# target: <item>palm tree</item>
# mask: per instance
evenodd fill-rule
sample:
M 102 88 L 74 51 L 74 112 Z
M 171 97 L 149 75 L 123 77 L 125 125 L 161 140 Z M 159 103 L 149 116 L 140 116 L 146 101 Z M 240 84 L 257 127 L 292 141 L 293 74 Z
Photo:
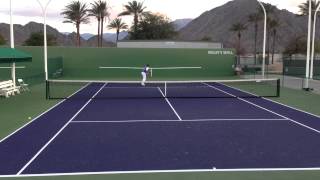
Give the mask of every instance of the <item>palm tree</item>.
M 245 24 L 241 23 L 235 23 L 235 25 L 234 23 L 230 29 L 230 31 L 232 31 L 236 33 L 237 33 L 238 41 L 238 47 L 237 47 L 239 51 L 241 48 L 241 44 L 242 32 L 246 30 L 247 30 L 247 28 Z
M 117 33 L 116 41 L 118 41 L 119 37 L 120 30 L 125 29 L 129 28 L 128 27 L 128 25 L 126 25 L 123 21 L 122 23 L 122 19 L 118 18 L 114 19 L 109 25 L 108 28 L 111 29 L 116 29 Z
M 67 19 L 62 23 L 71 23 L 75 25 L 77 30 L 77 45 L 79 48 L 80 44 L 80 25 L 89 23 L 89 18 L 87 13 L 88 11 L 86 3 L 82 3 L 78 0 L 79 1 L 73 1 L 65 7 L 65 8 L 61 14 L 62 16 L 63 14 L 65 19 Z
M 101 21 L 101 27 L 100 25 L 101 31 L 100 42 L 100 46 L 102 46 L 103 39 L 104 33 L 103 28 L 104 30 L 104 22 L 106 19 L 107 17 L 109 20 L 110 15 L 109 10 L 109 6 L 108 8 L 107 3 L 106 1 L 102 1 L 100 0 L 100 9 L 101 15 L 100 13 Z
M 305 16 L 309 14 L 309 0 L 305 0 L 307 1 L 303 3 L 298 6 L 300 14 L 298 15 L 302 16 Z M 313 14 L 315 11 L 320 2 L 319 0 L 318 2 L 315 0 L 313 0 L 311 1 L 312 5 L 311 3 Z M 313 16 L 314 14 L 312 15 L 312 19 L 314 16 Z
M 235 23 L 235 25 L 234 23 L 230 29 L 230 31 L 237 33 L 238 40 L 237 51 L 238 57 L 241 53 L 241 42 L 242 32 L 246 30 L 247 30 L 247 28 L 245 24 L 241 23 Z M 240 63 L 239 60 L 239 56 L 238 59 L 238 64 Z
M 259 27 L 259 23 L 262 19 L 262 17 L 260 13 L 253 13 L 248 16 L 248 22 L 253 24 L 254 26 L 254 61 L 256 65 L 257 62 L 257 40 Z
M 100 44 L 100 32 L 101 16 L 101 7 L 100 9 L 101 0 L 97 1 L 93 2 L 95 3 L 91 3 L 91 10 L 90 8 L 89 13 L 90 11 L 89 16 L 92 16 L 96 18 L 98 22 L 98 45 L 97 45 L 99 48 Z
M 274 12 L 276 8 L 274 8 L 276 7 L 270 4 L 264 4 L 267 15 L 267 52 L 269 62 L 270 60 L 270 25 L 269 27 L 271 18 L 270 14 L 271 16 Z M 259 14 L 260 13 L 263 17 L 264 15 L 264 13 L 262 9 L 260 8 Z
M 139 18 L 140 17 L 149 12 L 144 12 L 145 8 L 142 2 L 138 2 L 134 0 L 135 1 L 130 2 L 129 1 L 127 5 L 124 5 L 125 11 L 124 11 L 118 15 L 121 16 L 134 15 L 134 22 L 133 26 L 134 32 L 134 38 L 135 38 L 138 26 Z
M 272 40 L 273 41 L 272 44 L 272 64 L 274 63 L 274 59 L 275 47 L 275 43 L 277 35 L 277 29 L 280 25 L 279 21 L 275 19 L 273 19 L 269 21 L 269 27 L 271 32 Z

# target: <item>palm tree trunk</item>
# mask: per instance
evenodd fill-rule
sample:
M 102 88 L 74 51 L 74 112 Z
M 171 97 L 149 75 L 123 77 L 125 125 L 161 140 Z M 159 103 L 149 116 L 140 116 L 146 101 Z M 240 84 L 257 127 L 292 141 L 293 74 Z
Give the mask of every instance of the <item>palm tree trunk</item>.
M 272 52 L 272 64 L 274 64 L 274 60 L 275 48 L 276 32 L 276 30 L 274 30 L 273 35 L 273 39 Z
M 101 30 L 100 43 L 100 47 L 102 47 L 103 37 L 103 31 L 104 21 L 104 17 L 102 17 L 101 20 L 101 28 L 100 26 Z
M 117 33 L 116 42 L 118 42 L 119 36 L 119 34 L 120 30 L 118 29 L 117 28 Z
M 134 39 L 138 38 L 137 37 L 138 23 L 138 16 L 136 13 L 134 16 Z
M 240 65 L 240 61 L 241 47 L 241 32 L 238 32 L 238 54 L 237 52 L 238 56 L 238 60 L 237 64 Z
M 100 43 L 100 19 L 98 19 L 98 39 L 97 37 L 98 41 L 97 47 L 99 47 Z
M 256 66 L 257 62 L 257 43 L 258 29 L 258 24 L 256 21 L 255 27 L 254 42 L 254 63 Z
M 267 42 L 267 46 L 268 50 L 267 48 L 268 53 L 267 51 L 268 57 L 268 62 L 267 63 L 269 66 L 270 62 L 270 43 L 271 45 L 270 40 L 270 31 L 268 28 L 267 34 L 268 38 Z
M 81 44 L 80 39 L 80 24 L 78 24 L 76 25 L 77 31 L 77 45 L 79 48 Z

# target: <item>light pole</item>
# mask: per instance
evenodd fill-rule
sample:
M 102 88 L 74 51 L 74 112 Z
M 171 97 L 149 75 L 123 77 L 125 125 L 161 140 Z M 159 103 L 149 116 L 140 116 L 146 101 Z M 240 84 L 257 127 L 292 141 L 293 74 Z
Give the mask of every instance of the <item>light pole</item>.
M 258 0 L 259 3 L 263 10 L 264 14 L 264 33 L 263 48 L 263 55 L 262 70 L 262 78 L 265 78 L 265 70 L 266 54 L 266 41 L 267 31 L 266 33 L 267 29 L 267 13 L 265 8 L 263 4 L 260 0 Z
M 44 7 L 41 2 L 39 1 L 41 0 L 37 0 L 42 10 L 43 15 L 44 27 L 44 55 L 45 77 L 46 83 L 48 80 L 48 65 L 47 60 L 48 62 L 47 46 L 47 37 L 46 22 L 47 8 L 51 1 L 52 0 L 48 0 L 48 1 Z
M 314 66 L 313 68 L 314 62 L 315 46 L 315 41 L 316 29 L 317 15 L 320 8 L 320 4 L 319 4 L 314 14 L 314 19 L 313 30 L 312 45 L 311 57 L 310 70 L 310 79 L 313 79 L 314 71 Z
M 14 35 L 13 20 L 12 4 L 12 0 L 10 0 L 10 45 L 13 50 L 15 48 L 14 41 Z M 11 70 L 11 74 L 14 87 L 15 89 L 16 85 L 16 81 L 15 62 L 13 62 L 12 65 Z
M 309 10 L 308 27 L 308 33 L 307 50 L 306 67 L 306 78 L 305 80 L 303 89 L 307 90 L 307 91 L 311 90 L 309 88 L 310 66 L 310 60 L 311 44 L 311 32 L 312 26 L 311 28 L 312 14 L 311 16 L 312 12 L 312 4 L 311 0 L 309 0 Z

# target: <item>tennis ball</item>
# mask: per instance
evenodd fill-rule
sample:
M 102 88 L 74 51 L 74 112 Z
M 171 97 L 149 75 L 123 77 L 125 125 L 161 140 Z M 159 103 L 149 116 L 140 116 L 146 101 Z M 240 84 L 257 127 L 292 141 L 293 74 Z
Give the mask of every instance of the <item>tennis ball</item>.
M 33 118 L 29 117 L 27 118 L 30 120 Z

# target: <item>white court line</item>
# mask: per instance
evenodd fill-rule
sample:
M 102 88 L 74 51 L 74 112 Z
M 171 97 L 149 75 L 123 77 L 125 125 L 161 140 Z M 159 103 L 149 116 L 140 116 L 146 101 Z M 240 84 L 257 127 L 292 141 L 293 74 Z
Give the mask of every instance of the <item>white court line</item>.
M 224 93 L 236 98 L 242 101 L 252 105 L 259 108 L 271 113 L 278 116 L 288 120 L 292 120 L 291 119 L 285 116 L 281 115 L 280 114 L 270 110 L 258 105 L 246 100 L 242 98 L 239 98 L 232 94 L 218 88 L 213 86 L 206 83 L 203 83 L 210 87 Z
M 159 87 L 106 87 L 103 89 L 138 89 L 136 88 L 141 89 L 156 89 Z M 141 85 L 141 82 L 140 83 Z M 147 82 L 146 83 L 147 85 Z
M 85 108 L 92 100 L 92 99 L 96 97 L 101 90 L 107 85 L 105 83 L 92 97 L 92 98 L 88 100 L 76 114 L 62 127 L 49 141 L 35 154 L 29 161 L 17 174 L 18 175 L 19 175 L 34 161 L 49 145 L 65 128 L 69 125 L 71 121 L 75 119 Z
M 39 115 L 37 117 L 25 124 L 21 127 L 16 130 L 1 140 L 0 139 L 0 143 L 4 142 L 7 139 L 19 131 L 35 121 L 41 117 L 45 114 L 52 110 L 53 109 L 60 105 L 67 100 L 65 99 L 61 101 L 56 104 L 52 107 L 47 110 Z M 87 87 L 90 83 L 86 85 L 78 90 L 67 98 L 67 99 L 71 97 L 82 90 Z
M 315 117 L 318 118 L 320 118 L 320 116 L 316 115 L 306 111 L 298 109 L 293 107 L 279 102 L 266 98 L 263 97 L 263 99 L 264 99 L 271 102 L 284 106 L 297 111 L 302 112 Z
M 172 70 L 187 69 L 202 69 L 202 67 L 158 67 L 152 68 L 152 67 L 149 69 L 156 70 Z M 145 67 L 101 67 L 103 66 L 99 67 L 99 69 L 129 69 L 140 70 L 144 68 Z
M 294 110 L 308 114 L 317 118 L 320 118 L 320 116 L 316 115 L 306 111 L 298 109 L 294 107 L 278 102 L 264 97 L 262 97 L 262 99 L 278 104 L 289 108 Z M 223 84 L 223 85 L 232 89 L 238 90 L 238 91 L 249 94 L 255 96 L 256 96 L 255 94 L 248 92 L 246 92 L 240 89 L 233 87 Z
M 320 167 L 302 168 L 258 168 L 228 169 L 217 169 L 213 167 L 212 169 L 198 169 L 176 170 L 151 170 L 129 171 L 114 171 L 92 172 L 84 172 L 62 173 L 58 173 L 36 174 L 32 174 L 10 175 L 0 175 L 0 178 L 4 178 L 25 177 L 45 177 L 66 176 L 76 176 L 95 175 L 107 175 L 128 174 L 146 174 L 167 173 L 187 173 L 204 172 L 202 173 L 208 172 L 212 173 L 217 172 L 268 172 L 275 171 L 273 172 L 286 171 L 319 171 Z
M 320 131 L 311 127 L 296 121 L 290 118 L 287 119 L 289 120 L 293 123 L 297 124 L 308 129 L 318 133 L 320 134 Z M 304 112 L 304 111 L 291 107 L 290 106 L 279 103 L 266 98 L 262 98 L 265 100 L 267 100 L 274 103 L 285 106 L 286 107 L 290 108 L 294 110 L 301 111 L 299 112 Z M 231 87 L 227 85 L 224 85 L 223 83 L 223 85 L 232 89 L 238 90 L 238 91 L 246 93 L 253 95 L 254 94 L 250 93 L 244 91 L 237 88 Z M 305 113 L 319 118 L 319 117 L 310 113 L 306 112 Z
M 23 69 L 27 67 L 23 66 L 17 66 L 14 68 L 19 69 Z M 12 67 L 0 67 L 0 69 L 12 69 Z
M 291 121 L 287 119 L 193 119 L 191 120 L 128 120 L 110 121 L 73 121 L 70 123 L 148 123 L 165 122 L 209 122 L 226 121 Z
M 257 107 L 264 110 L 274 114 L 288 120 L 292 120 L 291 119 L 287 117 L 275 112 L 263 107 L 251 102 L 246 100 L 242 98 L 237 98 L 245 102 L 247 102 L 247 103 Z
M 166 96 L 165 98 L 165 96 L 161 89 L 158 87 L 158 89 L 162 95 L 165 99 L 168 104 L 171 108 L 180 121 L 182 121 L 181 117 L 179 115 L 168 99 Z

